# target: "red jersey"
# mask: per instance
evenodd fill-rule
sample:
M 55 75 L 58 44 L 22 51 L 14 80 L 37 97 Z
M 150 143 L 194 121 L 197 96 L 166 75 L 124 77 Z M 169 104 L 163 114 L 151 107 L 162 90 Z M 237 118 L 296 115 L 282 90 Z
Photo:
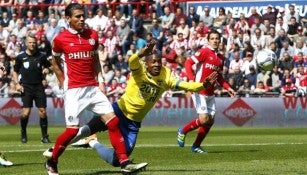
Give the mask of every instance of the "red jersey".
M 192 56 L 192 57 L 185 62 L 185 65 L 187 76 L 189 80 L 193 80 L 196 82 L 204 82 L 204 81 L 210 74 L 214 72 L 218 72 L 219 73 L 217 81 L 220 85 L 226 89 L 230 87 L 226 81 L 224 79 L 221 74 L 221 72 L 223 68 L 224 62 L 224 56 L 217 52 L 213 49 L 209 47 L 205 47 L 200 49 Z M 210 87 L 200 91 L 199 94 L 207 95 L 209 96 L 214 95 L 214 86 L 210 86 Z M 194 71 L 192 67 L 194 63 L 195 65 L 196 63 L 196 70 Z
M 68 89 L 89 86 L 98 86 L 96 79 L 96 75 L 94 70 L 95 64 L 94 58 L 97 53 L 96 51 L 98 47 L 98 37 L 97 32 L 91 29 L 85 29 L 79 33 L 70 28 L 58 34 L 55 38 L 53 42 L 53 56 L 61 56 L 63 53 L 63 60 L 64 84 L 64 89 Z

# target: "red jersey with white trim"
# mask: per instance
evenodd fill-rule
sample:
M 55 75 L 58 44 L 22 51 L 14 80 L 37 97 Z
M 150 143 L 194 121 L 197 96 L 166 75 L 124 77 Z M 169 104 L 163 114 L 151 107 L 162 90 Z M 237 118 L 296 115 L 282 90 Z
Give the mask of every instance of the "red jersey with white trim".
M 63 61 L 64 83 L 64 90 L 68 89 L 89 86 L 98 86 L 96 78 L 96 74 L 94 70 L 95 64 L 94 58 L 97 53 L 96 51 L 98 47 L 98 36 L 96 31 L 91 29 L 85 29 L 81 32 L 74 31 L 74 30 L 70 28 L 58 34 L 55 38 L 53 42 L 53 56 L 62 56 Z
M 217 81 L 220 85 L 226 89 L 230 87 L 227 82 L 223 78 L 221 73 L 223 69 L 224 61 L 224 56 L 217 52 L 213 49 L 209 47 L 205 47 L 200 49 L 199 49 L 196 53 L 187 60 L 186 59 L 185 65 L 187 76 L 189 80 L 193 80 L 196 82 L 204 82 L 204 81 L 210 74 L 214 72 L 219 72 L 218 76 Z M 214 86 L 211 86 L 199 92 L 199 94 L 201 94 L 209 96 L 214 95 Z M 194 71 L 193 69 L 193 65 L 195 64 L 196 66 Z

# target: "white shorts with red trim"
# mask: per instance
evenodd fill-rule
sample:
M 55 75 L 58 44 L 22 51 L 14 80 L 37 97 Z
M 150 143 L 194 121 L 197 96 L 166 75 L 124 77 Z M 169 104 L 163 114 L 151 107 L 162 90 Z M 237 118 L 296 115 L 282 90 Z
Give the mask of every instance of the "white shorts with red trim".
M 210 114 L 208 115 L 214 116 L 216 111 L 215 95 L 209 96 L 208 96 L 196 93 L 193 93 L 192 96 L 192 100 L 193 98 L 194 105 L 198 114 Z
M 91 86 L 87 87 L 85 87 L 69 89 L 65 92 L 64 96 L 65 108 L 65 115 L 66 125 L 79 125 L 79 116 L 82 111 L 86 110 L 94 112 L 96 114 L 101 115 L 113 112 L 113 109 L 111 104 L 107 97 L 100 91 L 99 87 Z

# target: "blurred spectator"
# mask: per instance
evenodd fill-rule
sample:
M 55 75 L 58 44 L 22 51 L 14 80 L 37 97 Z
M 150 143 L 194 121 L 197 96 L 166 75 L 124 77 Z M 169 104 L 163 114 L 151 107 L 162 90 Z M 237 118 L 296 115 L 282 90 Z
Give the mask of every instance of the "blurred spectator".
M 249 28 L 248 21 L 246 19 L 245 15 L 243 14 L 245 13 L 241 13 L 239 19 L 236 23 L 234 27 L 236 30 L 241 32 L 246 33 L 248 32 L 250 27 Z
M 39 51 L 43 53 L 48 57 L 52 55 L 52 50 L 51 46 L 52 48 L 51 44 L 46 37 L 45 33 L 44 35 L 43 33 L 38 40 L 38 44 L 37 46 Z
M 259 81 L 257 84 L 257 85 L 253 92 L 254 92 L 254 94 L 261 96 L 265 95 L 268 91 L 269 93 L 269 88 L 266 86 L 265 86 L 263 81 Z
M 139 36 L 137 33 L 134 33 L 132 36 L 132 43 L 134 43 L 136 47 L 137 51 L 138 50 L 146 46 L 147 42 L 146 40 L 140 37 Z
M 270 29 L 273 27 L 275 27 L 275 25 L 272 25 L 268 19 L 266 19 L 263 21 L 264 27 L 262 30 L 263 30 L 263 35 L 267 36 L 268 35 L 270 34 Z
M 31 24 L 36 23 L 36 18 L 33 13 L 33 11 L 29 9 L 27 12 L 27 14 L 25 20 L 25 24 L 27 27 Z
M 277 10 L 274 6 L 274 10 L 272 5 L 268 5 L 267 8 L 267 10 L 265 14 L 263 14 L 262 18 L 263 20 L 268 19 L 270 22 L 270 24 L 274 25 L 276 24 L 276 20 L 278 12 L 278 8 Z
M 122 70 L 120 69 L 116 69 L 115 72 L 114 78 L 117 82 L 121 84 L 126 83 L 127 83 L 127 80 L 126 75 L 125 77 L 122 73 Z
M 300 25 L 297 21 L 295 17 L 291 17 L 290 20 L 289 24 L 288 25 L 288 30 L 287 32 L 288 36 L 291 40 L 291 41 L 295 40 L 293 39 L 298 36 L 298 28 Z
M 189 27 L 192 27 L 192 21 L 193 21 L 195 20 L 198 24 L 200 17 L 197 13 L 196 14 L 195 8 L 194 6 L 190 6 L 189 9 L 187 16 L 186 23 Z
M 269 46 L 269 49 L 275 53 L 276 54 L 276 58 L 279 59 L 280 57 L 280 53 L 281 49 L 277 47 L 277 46 L 276 42 L 271 42 Z
M 283 43 L 284 41 L 288 41 L 289 44 L 290 42 L 290 45 L 294 45 L 293 44 L 290 39 L 287 35 L 285 30 L 284 29 L 280 29 L 278 32 L 278 36 L 275 41 L 277 45 L 277 48 L 281 49 L 283 47 Z
M 233 60 L 230 61 L 229 69 L 229 73 L 231 74 L 235 72 L 235 68 L 236 70 L 237 68 L 241 70 L 243 65 L 243 60 L 240 56 L 240 52 L 237 50 L 238 51 L 234 51 L 233 56 Z
M 207 34 L 208 33 L 210 32 L 210 28 L 209 27 L 205 25 L 203 21 L 199 21 L 199 22 L 196 28 L 197 34 L 201 37 L 206 38 Z
M 149 32 L 151 32 L 153 36 L 153 37 L 156 41 L 158 50 L 162 50 L 162 46 L 164 41 L 164 31 L 162 27 L 160 25 L 157 19 L 155 18 L 153 19 L 152 20 L 152 26 L 149 27 Z
M 7 12 L 5 10 L 2 14 L 1 19 L 0 17 L 1 21 L 0 19 L 0 24 L 5 28 L 7 28 L 9 25 L 10 19 Z M 1 2 L 3 2 L 2 0 Z
M 170 45 L 170 48 L 174 50 L 175 50 L 175 51 L 177 55 L 181 55 L 182 54 L 182 50 L 184 47 L 184 53 L 188 48 L 188 43 L 187 39 L 184 39 L 183 37 L 183 33 L 179 33 L 177 36 L 177 40 L 176 38 Z
M 162 53 L 162 57 L 165 58 L 166 58 L 167 61 L 173 63 L 174 63 L 177 56 L 176 51 L 170 47 L 170 43 L 168 42 L 164 42 L 166 43 L 163 43 Z
M 251 10 L 251 15 L 247 18 L 249 19 L 248 22 L 250 28 L 255 24 L 255 20 L 256 18 L 260 21 L 261 21 L 261 17 L 259 13 L 258 15 L 256 8 L 254 7 L 252 7 Z
M 292 57 L 290 56 L 288 52 L 284 52 L 282 56 L 279 61 L 279 69 L 283 70 L 287 69 L 291 71 L 289 72 L 292 73 L 294 66 L 294 61 Z
M 243 83 L 244 84 L 240 86 L 237 92 L 238 92 L 238 95 L 242 97 L 242 96 L 245 97 L 250 97 L 250 96 L 253 92 L 255 90 L 255 86 L 251 84 L 250 83 L 248 79 L 246 78 L 244 78 Z
M 57 26 L 57 20 L 55 19 L 51 19 L 50 23 L 48 27 L 45 32 L 46 36 L 48 40 L 48 41 L 52 42 L 52 41 L 56 35 L 60 32 L 60 27 Z
M 210 15 L 210 8 L 207 6 L 205 6 L 204 9 L 204 13 L 201 17 L 200 15 L 200 21 L 203 21 L 206 27 L 207 25 L 210 29 L 213 25 L 214 18 Z
M 174 28 L 173 30 L 173 24 L 175 17 L 174 13 L 173 12 L 172 14 L 169 7 L 165 7 L 164 10 L 164 15 L 160 17 L 161 23 L 161 25 L 164 30 L 169 30 L 167 31 L 173 32 Z
M 89 27 L 93 29 L 95 25 L 94 22 L 95 22 L 94 19 L 94 14 L 92 10 L 88 10 L 87 13 L 87 18 L 85 19 L 85 23 L 88 24 Z
M 9 25 L 7 29 L 10 33 L 16 26 L 17 28 L 17 14 L 16 13 L 12 13 L 12 16 L 9 22 Z
M 104 81 L 106 85 L 110 84 L 113 78 L 115 73 L 108 64 L 105 64 L 103 67 L 102 73 L 104 80 Z
M 178 37 L 179 33 L 182 33 L 183 34 L 183 38 L 186 39 L 190 38 L 189 37 L 189 33 L 190 31 L 188 26 L 185 22 L 185 20 L 186 19 L 183 18 L 179 19 L 179 24 L 176 28 L 176 34 Z
M 281 86 L 284 86 L 286 84 L 286 80 L 289 79 L 291 79 L 292 83 L 294 83 L 295 85 L 296 81 L 296 80 L 293 74 L 290 73 L 290 70 L 286 69 L 284 70 L 283 71 L 283 75 L 282 73 L 283 76 L 281 80 Z
M 123 87 L 122 87 L 120 83 L 118 83 L 116 79 L 112 79 L 111 84 L 107 86 L 107 96 L 113 98 L 115 101 L 118 98 L 125 92 Z
M 235 80 L 233 80 L 234 82 L 232 86 L 232 87 L 236 92 L 243 83 L 243 80 L 244 76 L 239 67 L 237 67 L 235 68 L 233 73 L 229 73 L 229 77 L 231 77 Z
M 261 33 L 264 33 L 265 29 L 265 27 L 263 23 L 262 23 L 260 18 L 259 17 L 255 17 L 254 22 L 255 23 L 251 26 L 250 31 L 250 32 L 252 36 L 255 32 L 255 31 L 257 28 L 260 29 Z
M 139 15 L 137 9 L 133 9 L 131 19 L 130 17 L 129 24 L 128 22 L 130 28 L 133 33 L 139 35 L 137 36 L 142 37 L 144 34 L 143 20 Z
M 264 37 L 260 29 L 258 28 L 256 28 L 254 33 L 251 37 L 251 44 L 255 50 L 259 50 L 258 46 L 260 45 L 262 49 L 263 48 L 265 47 L 265 35 Z
M 93 25 L 94 23 L 93 28 L 94 30 L 98 31 L 99 29 L 103 31 L 105 29 L 107 21 L 108 18 L 102 13 L 104 13 L 103 8 L 99 8 L 98 10 L 97 8 L 96 15 L 92 20 Z
M 117 37 L 113 35 L 112 31 L 108 31 L 106 35 L 107 37 L 104 44 L 107 49 L 108 55 L 109 60 L 111 64 L 114 64 L 115 62 L 116 57 L 120 50 L 119 49 L 117 46 L 118 44 L 118 39 Z
M 306 43 L 306 40 L 301 39 L 297 40 L 295 49 L 294 51 L 294 55 L 299 55 L 297 54 L 301 52 L 303 55 L 303 56 L 307 56 L 307 48 L 304 44 L 304 40 Z
M 61 16 L 57 23 L 57 25 L 59 28 L 63 28 L 67 29 L 69 27 L 68 22 L 66 19 L 65 12 L 63 9 L 60 13 L 60 17 Z
M 108 33 L 106 32 L 111 31 L 114 37 L 115 35 L 116 37 L 117 31 L 118 26 L 115 24 L 115 20 L 113 17 L 111 20 L 110 18 L 110 23 L 105 29 L 105 33 Z
M 245 75 L 249 74 L 250 72 L 250 67 L 252 67 L 256 70 L 257 69 L 257 65 L 255 59 L 253 59 L 253 53 L 251 52 L 247 52 L 247 54 L 245 58 L 243 58 L 243 63 L 241 67 L 241 72 Z
M 273 67 L 272 71 L 269 75 L 270 77 L 268 81 L 269 81 L 268 86 L 269 84 L 270 91 L 278 93 L 280 93 L 281 83 L 282 85 L 281 81 L 282 79 L 282 75 L 278 70 L 278 69 L 277 65 Z
M 303 66 L 305 71 L 307 70 L 307 59 L 306 61 L 303 57 L 303 53 L 301 52 L 299 52 L 295 57 L 294 62 L 294 66 L 293 73 L 295 74 L 297 73 L 297 69 L 299 65 L 302 65 Z
M 0 47 L 4 48 L 7 44 L 8 40 L 8 38 L 10 34 L 6 29 L 5 30 L 1 24 L 0 25 Z
M 279 17 L 277 20 L 275 28 L 277 34 L 282 28 L 287 34 L 289 28 L 288 25 L 289 24 L 284 22 L 282 17 Z
M 270 27 L 269 32 L 270 33 L 266 36 L 265 37 L 265 48 L 270 49 L 270 45 L 273 41 L 274 43 L 277 37 L 276 34 L 275 29 L 274 27 Z
M 295 84 L 297 87 L 297 95 L 300 96 L 306 96 L 307 94 L 307 73 L 305 71 L 303 66 L 301 65 L 299 65 L 297 69 L 297 74 L 295 76 L 296 79 Z
M 127 50 L 129 46 L 128 36 L 130 31 L 130 27 L 127 24 L 125 20 L 126 19 L 121 19 L 120 26 L 118 27 L 116 35 L 117 35 L 119 43 L 119 45 L 121 48 L 121 50 L 122 54 L 126 54 Z
M 130 45 L 129 50 L 128 50 L 126 55 L 128 59 L 131 55 L 132 55 L 136 53 L 137 53 L 137 51 L 136 47 L 134 43 L 130 43 Z
M 156 12 L 158 17 L 160 17 L 166 14 L 164 12 L 165 7 L 170 7 L 170 1 L 168 0 L 156 0 Z
M 295 10 L 295 6 L 292 4 L 291 3 L 288 7 L 288 11 L 289 10 L 287 14 L 286 12 L 286 17 L 288 24 L 290 21 L 291 17 L 295 17 L 297 22 L 298 21 L 300 20 L 299 15 L 300 14 L 296 11 Z
M 287 41 L 283 41 L 283 48 L 282 46 L 280 54 L 281 56 L 285 53 L 283 52 L 289 52 L 287 53 L 291 56 L 289 57 L 294 57 L 295 50 L 294 47 L 290 46 L 289 42 Z
M 172 24 L 174 24 L 174 28 L 176 28 L 180 26 L 181 26 L 181 22 L 184 21 L 184 24 L 187 19 L 187 15 L 183 12 L 182 7 L 177 6 L 179 7 L 176 8 L 176 11 L 174 15 L 175 15 L 174 23 Z
M 15 48 L 17 44 L 21 44 L 18 42 L 17 43 L 17 39 L 16 35 L 13 34 L 12 33 L 9 37 L 8 43 L 6 47 L 6 54 L 9 55 L 13 52 L 14 52 Z
M 121 72 L 121 74 L 126 75 L 128 74 L 130 70 L 129 69 L 128 63 L 124 58 L 122 54 L 118 54 L 117 59 L 117 60 L 114 66 L 115 68 L 115 70 L 120 70 Z M 117 81 L 120 83 L 121 83 L 121 81 Z
M 225 10 L 223 7 L 220 7 L 218 11 L 219 12 L 217 16 L 215 18 L 213 22 L 213 29 L 218 30 L 216 29 L 221 29 L 223 32 L 223 26 L 227 25 L 226 24 L 226 17 L 227 19 L 226 15 Z
M 292 97 L 296 95 L 297 89 L 296 85 L 293 83 L 291 79 L 286 79 L 286 81 L 285 85 L 282 86 L 280 90 L 281 91 L 280 96 L 283 97 Z
M 256 87 L 257 87 L 258 82 L 262 82 L 267 88 L 268 79 L 270 78 L 269 73 L 270 75 L 270 71 L 266 71 L 262 69 L 260 70 L 259 71 L 257 75 L 257 82 Z
M 22 19 L 18 19 L 17 21 L 17 25 L 16 27 L 12 29 L 11 35 L 13 35 L 17 36 L 17 40 L 19 41 L 23 41 L 25 39 L 27 32 L 27 27 L 24 26 L 24 23 Z
M 304 28 L 302 26 L 298 26 L 297 33 L 298 33 L 297 36 L 294 37 L 293 40 L 294 43 L 298 41 L 298 40 L 302 40 L 303 42 L 306 41 L 307 41 L 307 34 L 306 36 L 307 33 L 304 34 Z

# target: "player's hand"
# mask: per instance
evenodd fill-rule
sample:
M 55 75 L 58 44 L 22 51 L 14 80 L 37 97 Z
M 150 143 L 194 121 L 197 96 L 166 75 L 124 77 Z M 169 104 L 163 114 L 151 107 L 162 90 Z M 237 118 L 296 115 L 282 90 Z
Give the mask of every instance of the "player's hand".
M 22 93 L 24 92 L 24 90 L 23 86 L 18 83 L 16 85 L 16 90 Z
M 106 90 L 105 85 L 104 83 L 99 83 L 99 88 L 102 92 L 103 93 L 106 95 L 107 94 Z
M 144 48 L 140 49 L 140 51 L 138 53 L 138 57 L 141 58 L 145 56 L 147 56 L 153 53 L 153 49 L 156 44 L 156 41 L 155 40 L 151 40 Z
M 236 96 L 236 92 L 231 88 L 230 89 L 229 87 L 228 92 L 231 98 L 234 98 Z
M 215 71 L 209 75 L 205 80 L 203 83 L 204 88 L 206 88 L 213 85 L 216 81 L 218 77 L 218 73 Z

